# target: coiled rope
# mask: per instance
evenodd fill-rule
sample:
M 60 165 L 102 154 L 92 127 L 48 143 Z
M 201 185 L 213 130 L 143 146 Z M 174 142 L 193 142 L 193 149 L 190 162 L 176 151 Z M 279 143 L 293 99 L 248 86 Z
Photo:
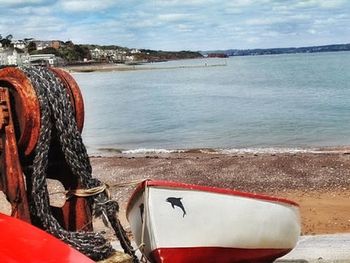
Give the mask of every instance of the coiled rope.
M 67 92 L 60 79 L 55 76 L 52 72 L 45 68 L 23 67 L 23 71 L 31 81 L 37 95 L 39 101 L 41 114 L 41 123 L 39 139 L 34 154 L 33 167 L 31 181 L 31 195 L 32 199 L 31 208 L 31 215 L 37 219 L 41 225 L 43 229 L 72 246 L 95 261 L 108 258 L 114 251 L 110 243 L 100 233 L 88 232 L 71 232 L 63 229 L 51 212 L 49 204 L 49 196 L 46 181 L 46 177 L 48 166 L 48 159 L 53 130 L 55 130 L 60 146 L 66 161 L 70 168 L 73 174 L 78 177 L 84 189 L 92 189 L 93 194 L 89 194 L 87 198 L 92 205 L 95 216 L 105 215 L 115 232 L 125 252 L 132 257 L 134 263 L 139 262 L 131 243 L 117 216 L 119 206 L 117 202 L 110 199 L 104 185 L 97 179 L 92 177 L 92 170 L 88 155 L 77 127 L 72 106 Z

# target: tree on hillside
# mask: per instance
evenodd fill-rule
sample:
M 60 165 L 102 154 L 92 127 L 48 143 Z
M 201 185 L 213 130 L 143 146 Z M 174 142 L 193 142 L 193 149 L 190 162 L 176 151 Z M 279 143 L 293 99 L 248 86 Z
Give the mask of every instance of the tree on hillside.
M 30 53 L 30 54 L 37 49 L 36 44 L 36 43 L 32 41 L 33 42 L 29 42 L 27 49 L 28 49 L 28 53 Z
M 2 45 L 2 46 L 6 48 L 11 46 L 11 44 L 13 36 L 11 34 L 7 35 L 4 39 L 1 34 L 0 36 L 0 42 Z
M 34 54 L 54 54 L 56 56 L 61 57 L 61 56 L 60 52 L 56 50 L 57 49 L 50 47 L 46 47 L 48 48 L 45 48 L 41 50 L 37 50 L 32 52 Z

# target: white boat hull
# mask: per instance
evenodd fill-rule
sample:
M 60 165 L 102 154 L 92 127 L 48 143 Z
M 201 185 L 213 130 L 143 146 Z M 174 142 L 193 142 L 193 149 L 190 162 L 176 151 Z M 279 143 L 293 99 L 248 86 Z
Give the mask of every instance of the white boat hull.
M 268 262 L 287 253 L 296 245 L 300 232 L 299 210 L 296 204 L 287 200 L 220 189 L 166 182 L 147 181 L 136 191 L 129 203 L 127 214 L 137 244 L 144 243 L 144 255 L 154 262 L 240 262 L 245 260 L 249 262 Z

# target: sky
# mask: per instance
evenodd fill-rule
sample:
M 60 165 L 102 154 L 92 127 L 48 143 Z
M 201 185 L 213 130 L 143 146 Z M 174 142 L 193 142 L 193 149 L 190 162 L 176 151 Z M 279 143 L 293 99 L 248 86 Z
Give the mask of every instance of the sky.
M 194 50 L 192 51 L 284 47 L 295 47 L 341 43 L 350 43 L 350 0 L 193 0 L 26 0 L 0 0 L 0 33 L 3 37 L 11 33 L 15 39 L 20 39 L 32 37 L 39 40 L 70 40 L 77 44 L 119 45 L 131 48 L 140 48 L 160 50 Z

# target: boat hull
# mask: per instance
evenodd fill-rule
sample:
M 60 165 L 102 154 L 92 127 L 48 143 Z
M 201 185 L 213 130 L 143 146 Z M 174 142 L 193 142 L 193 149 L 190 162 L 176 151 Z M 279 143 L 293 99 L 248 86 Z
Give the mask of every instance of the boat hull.
M 84 263 L 93 263 L 93 261 L 73 248 L 64 243 L 53 236 L 25 222 L 0 213 L 0 229 L 1 233 L 0 238 L 0 256 L 1 262 L 22 263 L 71 263 L 75 262 Z
M 152 262 L 162 263 L 163 262 L 205 262 L 209 263 L 213 262 L 226 263 L 240 262 L 259 263 L 270 263 L 275 259 L 284 255 L 291 251 L 288 249 L 247 249 L 233 248 L 211 247 L 193 247 L 189 248 L 163 248 L 157 249 L 152 251 L 150 256 Z
M 144 254 L 154 262 L 269 262 L 289 252 L 296 244 L 300 231 L 300 225 L 298 205 L 288 200 L 222 189 L 167 182 L 150 181 L 143 184 L 135 193 L 129 203 L 127 214 L 135 239 L 138 244 L 144 243 Z

